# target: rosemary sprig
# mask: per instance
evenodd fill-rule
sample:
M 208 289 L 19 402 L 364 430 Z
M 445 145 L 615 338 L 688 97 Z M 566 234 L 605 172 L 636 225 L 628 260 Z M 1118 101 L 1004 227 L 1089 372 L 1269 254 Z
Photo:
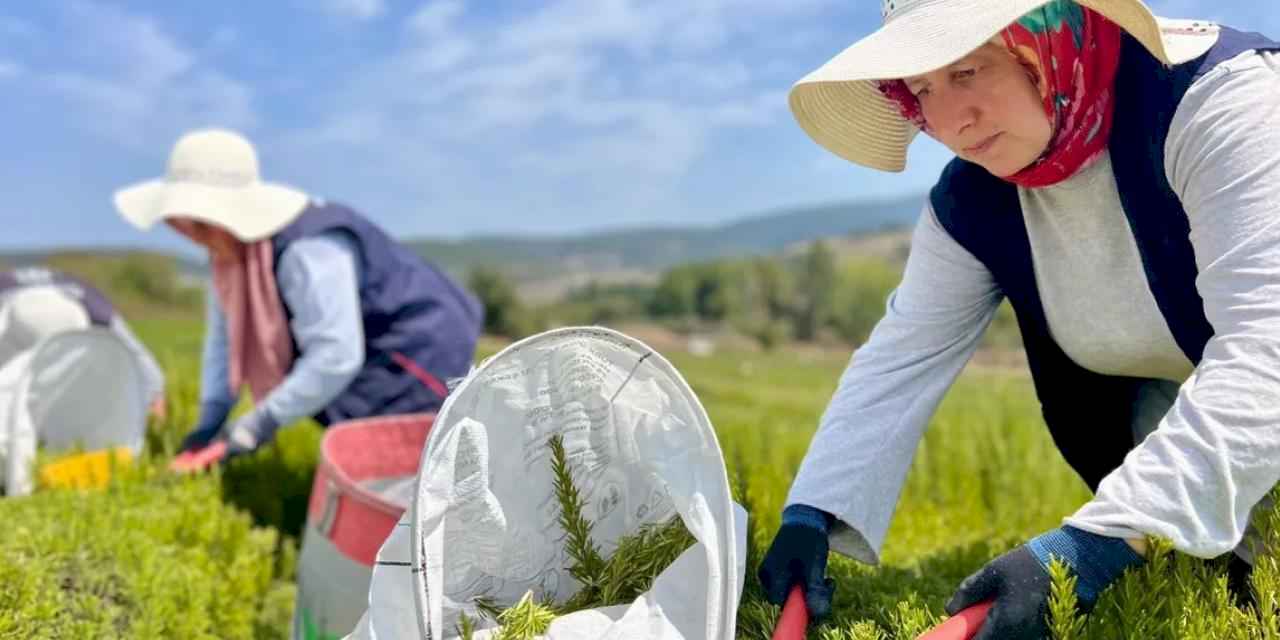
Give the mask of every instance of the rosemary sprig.
M 562 435 L 551 437 L 550 444 L 554 489 L 560 509 L 559 522 L 566 535 L 565 548 L 572 564 L 567 570 L 583 586 L 570 603 L 597 601 L 601 589 L 605 563 L 599 549 L 591 538 L 593 523 L 582 514 L 585 503 L 574 481 L 565 450 Z

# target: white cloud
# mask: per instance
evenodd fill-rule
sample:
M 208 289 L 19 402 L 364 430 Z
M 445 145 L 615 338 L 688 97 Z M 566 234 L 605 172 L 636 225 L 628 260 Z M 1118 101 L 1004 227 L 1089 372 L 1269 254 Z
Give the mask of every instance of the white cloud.
M 315 147 L 322 147 L 328 145 L 350 145 L 359 146 L 372 145 L 397 134 L 386 127 L 386 122 L 379 114 L 366 111 L 356 111 L 338 115 L 321 126 L 310 129 L 305 134 L 305 138 L 299 137 L 294 142 L 304 142 Z
M 453 202 L 468 209 L 515 207 L 555 215 L 567 205 L 577 211 L 613 208 L 643 216 L 644 207 L 672 206 L 688 173 L 724 133 L 772 125 L 786 117 L 786 90 L 793 79 L 778 59 L 805 49 L 779 45 L 779 34 L 813 30 L 813 15 L 836 0 L 705 0 L 695 3 L 646 2 L 641 0 L 557 0 L 508 8 L 497 22 L 490 14 L 471 16 L 461 0 L 438 0 L 422 6 L 403 22 L 404 47 L 389 56 L 344 76 L 324 102 L 333 105 L 332 114 L 314 123 L 300 123 L 290 136 L 295 150 L 315 144 L 337 144 L 399 176 L 433 202 Z M 499 180 L 506 189 L 494 192 L 493 180 Z
M 452 70 L 471 58 L 476 49 L 470 41 L 461 37 L 443 36 L 426 44 L 407 51 L 398 60 L 404 66 L 403 71 L 413 74 L 438 74 Z
M 72 2 L 64 6 L 74 36 L 88 39 L 78 41 L 83 53 L 93 55 L 93 61 L 125 76 L 128 80 L 144 85 L 160 84 L 190 69 L 194 62 L 191 52 L 167 35 L 155 19 L 147 16 L 129 14 L 110 6 L 88 2 Z
M 812 15 L 823 8 L 836 4 L 836 0 L 794 0 L 787 2 L 772 0 L 705 0 L 701 2 L 647 2 L 640 0 L 557 0 L 505 29 L 500 40 L 500 45 L 517 50 L 548 48 L 580 48 L 594 46 L 623 49 L 642 59 L 657 50 L 691 53 L 709 52 L 723 46 L 736 36 L 759 33 L 768 38 L 774 38 L 787 31 L 778 29 L 781 20 Z
M 637 56 L 646 54 L 662 40 L 667 23 L 661 11 L 645 11 L 630 0 L 562 0 L 545 5 L 542 9 L 504 28 L 498 42 L 499 47 L 509 51 L 552 50 L 570 50 L 596 46 L 623 48 Z
M 150 109 L 148 97 L 123 83 L 95 78 L 86 74 L 70 72 L 60 72 L 49 75 L 47 81 L 50 87 L 84 106 L 97 111 L 101 117 L 94 119 L 103 124 L 121 124 L 125 121 L 134 122 L 144 118 Z
M 748 86 L 752 80 L 753 72 L 739 60 L 697 62 L 681 60 L 668 64 L 655 66 L 648 70 L 641 81 L 648 90 L 657 92 L 677 88 L 686 93 L 697 93 L 721 94 Z
M 461 0 L 437 0 L 426 3 L 410 16 L 407 23 L 409 30 L 423 36 L 435 36 L 447 32 L 465 12 L 465 6 Z
M 60 34 L 71 58 L 85 61 L 73 69 L 54 69 L 38 77 L 45 88 L 68 101 L 83 127 L 123 145 L 146 146 L 170 143 L 183 129 L 212 124 L 241 128 L 253 125 L 252 93 L 248 86 L 213 68 L 203 65 L 195 52 L 172 37 L 156 19 L 91 2 L 76 2 L 63 5 L 65 30 Z
M 14 78 L 22 74 L 24 70 L 22 66 L 15 62 L 7 60 L 0 60 L 0 80 Z
M 319 7 L 336 17 L 361 21 L 367 21 L 380 17 L 385 13 L 387 8 L 384 0 L 323 0 L 319 3 Z

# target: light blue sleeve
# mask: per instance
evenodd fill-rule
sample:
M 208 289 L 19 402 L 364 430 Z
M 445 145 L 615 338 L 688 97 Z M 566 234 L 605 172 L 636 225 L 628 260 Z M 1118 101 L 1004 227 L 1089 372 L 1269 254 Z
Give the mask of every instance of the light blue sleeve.
M 211 283 L 208 288 L 206 299 L 206 325 L 202 357 L 201 384 L 200 400 L 202 405 L 225 406 L 229 407 L 234 405 L 239 395 L 231 390 L 229 380 L 229 356 L 225 317 Z
M 281 256 L 277 271 L 277 282 L 282 297 L 292 314 L 290 329 L 300 354 L 284 381 L 262 401 L 262 405 L 276 422 L 282 425 L 316 414 L 349 386 L 364 364 L 364 333 L 359 295 L 359 269 L 356 250 L 351 239 L 339 231 L 294 241 Z

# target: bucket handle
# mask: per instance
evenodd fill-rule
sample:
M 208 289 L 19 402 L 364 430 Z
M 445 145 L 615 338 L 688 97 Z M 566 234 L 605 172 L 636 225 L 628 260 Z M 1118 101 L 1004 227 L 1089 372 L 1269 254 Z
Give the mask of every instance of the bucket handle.
M 337 488 L 331 479 L 325 479 L 323 486 L 325 494 L 323 510 L 320 517 L 315 524 L 316 529 L 326 538 L 331 538 L 331 533 L 335 523 L 336 519 L 339 498 Z

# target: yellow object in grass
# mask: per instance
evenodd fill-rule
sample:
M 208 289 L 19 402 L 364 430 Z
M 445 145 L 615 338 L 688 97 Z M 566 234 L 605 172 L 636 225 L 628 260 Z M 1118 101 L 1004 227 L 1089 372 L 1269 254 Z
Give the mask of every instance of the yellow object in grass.
M 40 468 L 39 477 L 41 485 L 52 488 L 77 488 L 82 489 L 101 488 L 110 481 L 112 468 L 128 466 L 133 462 L 133 455 L 129 447 L 117 447 L 112 449 L 107 449 L 70 455 L 44 465 Z

